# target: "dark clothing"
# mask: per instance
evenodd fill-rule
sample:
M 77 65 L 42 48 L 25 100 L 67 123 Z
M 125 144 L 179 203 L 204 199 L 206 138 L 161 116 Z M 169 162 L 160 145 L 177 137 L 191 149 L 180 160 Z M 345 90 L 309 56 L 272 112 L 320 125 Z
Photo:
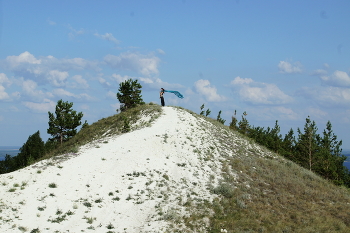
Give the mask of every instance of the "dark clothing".
M 163 95 L 164 93 L 162 90 L 160 93 L 161 105 L 164 106 L 165 106 L 165 103 Z

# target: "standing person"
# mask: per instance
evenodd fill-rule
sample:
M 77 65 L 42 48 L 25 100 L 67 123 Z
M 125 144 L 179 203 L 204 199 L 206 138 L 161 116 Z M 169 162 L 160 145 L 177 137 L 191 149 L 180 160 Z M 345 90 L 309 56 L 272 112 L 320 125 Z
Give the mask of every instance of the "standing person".
M 165 106 L 164 95 L 163 97 L 164 93 L 164 88 L 161 88 L 160 94 L 161 104 L 163 106 Z

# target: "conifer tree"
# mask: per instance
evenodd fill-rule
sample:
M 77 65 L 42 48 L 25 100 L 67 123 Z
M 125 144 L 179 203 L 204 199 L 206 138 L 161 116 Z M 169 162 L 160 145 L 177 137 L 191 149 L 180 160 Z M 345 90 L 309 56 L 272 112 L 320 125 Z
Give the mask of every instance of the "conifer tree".
M 62 143 L 66 141 L 72 137 L 77 133 L 77 127 L 81 125 L 81 120 L 83 116 L 83 112 L 77 112 L 72 109 L 73 103 L 66 102 L 59 100 L 56 105 L 55 114 L 48 111 L 49 117 L 49 128 L 47 129 L 47 133 L 52 135 L 52 139 L 51 137 L 50 140 Z
M 120 83 L 117 95 L 117 97 L 120 103 L 121 103 L 120 108 L 121 111 L 124 111 L 130 108 L 137 107 L 135 106 L 144 104 L 144 102 L 142 98 L 141 91 L 142 85 L 136 80 L 129 79 L 125 81 Z
M 238 124 L 239 131 L 243 134 L 248 135 L 249 135 L 250 126 L 248 121 L 246 117 L 248 115 L 245 111 L 242 116 L 242 118 L 241 120 Z
M 309 115 L 306 119 L 306 122 L 304 128 L 304 132 L 302 132 L 298 127 L 298 142 L 296 148 L 297 146 L 297 155 L 299 158 L 297 159 L 301 166 L 302 166 L 312 171 L 315 165 L 319 162 L 317 158 L 318 147 L 317 142 L 317 133 L 316 135 L 317 129 L 315 121 L 311 121 Z
M 45 155 L 45 144 L 43 140 L 41 139 L 39 130 L 37 132 L 32 135 L 28 137 L 28 139 L 19 150 L 20 151 L 16 157 L 15 158 L 16 163 L 18 168 L 24 167 L 30 164 Z

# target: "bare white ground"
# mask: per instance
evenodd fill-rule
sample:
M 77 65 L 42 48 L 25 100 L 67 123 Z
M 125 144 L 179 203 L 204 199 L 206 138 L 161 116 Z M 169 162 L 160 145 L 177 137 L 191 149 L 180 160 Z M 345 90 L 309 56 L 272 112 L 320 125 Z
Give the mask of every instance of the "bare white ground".
M 87 232 L 162 232 L 175 226 L 170 223 L 177 222 L 176 227 L 181 227 L 181 218 L 190 214 L 185 202 L 196 202 L 211 201 L 213 197 L 208 188 L 208 183 L 215 185 L 220 177 L 221 164 L 219 150 L 215 147 L 216 143 L 215 138 L 208 130 L 212 125 L 206 121 L 193 116 L 186 111 L 170 107 L 164 107 L 162 115 L 154 122 L 152 126 L 83 146 L 77 154 L 66 160 L 46 160 L 26 168 L 7 174 L 0 175 L 0 232 Z M 208 223 L 203 218 L 203 227 Z

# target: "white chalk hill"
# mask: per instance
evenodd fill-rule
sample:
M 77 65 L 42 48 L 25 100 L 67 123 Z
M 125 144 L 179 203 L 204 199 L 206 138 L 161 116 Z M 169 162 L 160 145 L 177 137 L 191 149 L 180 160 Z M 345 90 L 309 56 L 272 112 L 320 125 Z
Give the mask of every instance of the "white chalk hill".
M 161 115 L 151 126 L 117 136 L 107 138 L 81 147 L 78 153 L 65 160 L 54 158 L 40 162 L 23 169 L 7 174 L 0 175 L 0 207 L 1 211 L 0 232 L 129 232 L 165 232 L 168 228 L 171 232 L 171 223 L 177 222 L 176 229 L 182 229 L 181 218 L 190 215 L 192 210 L 186 206 L 186 202 L 197 203 L 212 200 L 217 196 L 210 191 L 210 187 L 214 187 L 221 178 L 221 163 L 225 156 L 234 156 L 234 150 L 227 144 L 220 142 L 215 134 L 226 134 L 227 140 L 245 143 L 243 139 L 231 134 L 201 117 L 195 116 L 184 110 L 172 107 L 164 107 Z M 198 225 L 207 226 L 209 220 L 204 218 Z

